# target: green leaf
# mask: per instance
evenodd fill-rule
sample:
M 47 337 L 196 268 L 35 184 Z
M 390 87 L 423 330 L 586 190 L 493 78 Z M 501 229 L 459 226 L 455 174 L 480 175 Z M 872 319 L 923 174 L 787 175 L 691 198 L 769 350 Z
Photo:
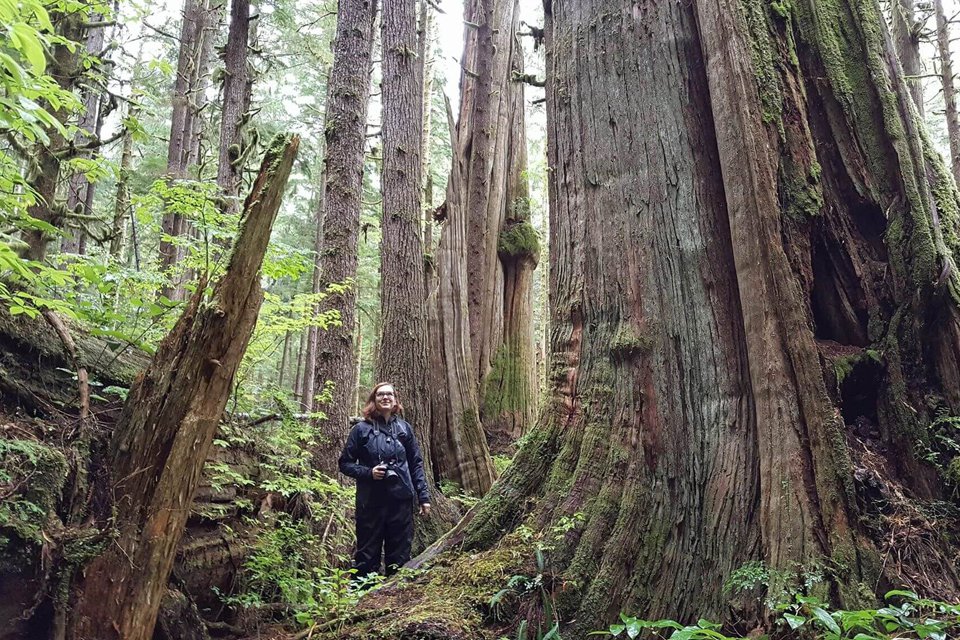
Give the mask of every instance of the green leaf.
M 791 629 L 791 630 L 795 630 L 802 626 L 807 621 L 804 617 L 793 614 L 785 613 L 784 612 L 783 617 Z
M 918 595 L 914 592 L 906 590 L 891 590 L 884 595 L 884 599 L 887 600 L 891 599 L 892 597 L 899 596 L 905 598 L 909 600 L 918 600 Z
M 11 40 L 16 48 L 21 52 L 31 65 L 35 74 L 39 75 L 43 73 L 46 67 L 46 61 L 42 45 L 37 32 L 34 28 L 24 23 L 20 22 L 12 24 L 10 28 Z
M 837 635 L 841 635 L 841 630 L 838 624 L 828 612 L 819 607 L 813 607 L 812 612 L 815 618 L 829 630 Z

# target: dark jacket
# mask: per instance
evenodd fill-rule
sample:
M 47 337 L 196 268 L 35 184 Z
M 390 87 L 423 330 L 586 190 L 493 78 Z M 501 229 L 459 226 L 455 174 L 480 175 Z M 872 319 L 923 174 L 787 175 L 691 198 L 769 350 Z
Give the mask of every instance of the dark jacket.
M 339 460 L 340 472 L 357 480 L 357 505 L 367 504 L 371 499 L 380 499 L 388 496 L 397 500 L 409 500 L 416 495 L 420 504 L 430 503 L 430 495 L 425 478 L 422 456 L 411 426 L 401 418 L 393 416 L 385 422 L 378 416 L 357 423 L 352 429 Z M 373 479 L 372 468 L 382 462 L 388 463 L 388 469 L 396 472 L 396 476 L 386 477 L 379 481 Z

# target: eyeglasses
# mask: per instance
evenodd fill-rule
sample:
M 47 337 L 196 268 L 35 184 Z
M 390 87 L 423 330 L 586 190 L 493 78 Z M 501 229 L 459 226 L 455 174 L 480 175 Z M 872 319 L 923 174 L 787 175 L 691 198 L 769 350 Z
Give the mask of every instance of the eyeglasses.
M 384 397 L 393 397 L 395 396 L 394 392 L 377 392 L 376 395 L 377 398 Z

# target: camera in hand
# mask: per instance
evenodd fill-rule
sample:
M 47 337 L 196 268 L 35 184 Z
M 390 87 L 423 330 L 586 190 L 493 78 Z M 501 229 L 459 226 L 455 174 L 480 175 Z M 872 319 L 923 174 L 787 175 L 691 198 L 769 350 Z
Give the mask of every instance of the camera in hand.
M 396 479 L 400 477 L 396 469 L 397 463 L 395 459 L 391 459 L 384 463 L 386 467 L 384 478 L 388 480 L 392 479 Z

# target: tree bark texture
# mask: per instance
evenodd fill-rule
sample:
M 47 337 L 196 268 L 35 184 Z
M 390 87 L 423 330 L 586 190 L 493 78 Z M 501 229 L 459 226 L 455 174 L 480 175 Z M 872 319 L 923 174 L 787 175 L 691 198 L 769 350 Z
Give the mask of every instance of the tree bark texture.
M 523 71 L 522 51 L 517 34 L 519 27 L 519 3 L 515 0 L 470 0 L 465 7 L 465 20 L 472 25 L 465 28 L 465 43 L 462 62 L 460 115 L 457 126 L 460 145 L 454 160 L 461 164 L 464 192 L 460 198 L 467 217 L 468 246 L 467 263 L 469 276 L 468 289 L 472 356 L 479 392 L 503 341 L 503 269 L 498 260 L 498 245 L 505 220 L 517 203 L 508 200 L 508 186 L 525 168 L 516 169 L 509 164 L 511 160 L 525 160 L 525 153 L 517 153 L 511 145 L 525 146 L 523 123 L 523 84 L 513 81 L 513 73 Z
M 424 257 L 421 230 L 421 180 L 422 68 L 417 58 L 417 14 L 415 0 L 396 0 L 384 4 L 382 15 L 382 132 L 383 146 L 381 246 L 381 313 L 382 323 L 375 371 L 377 380 L 390 382 L 395 385 L 405 409 L 406 418 L 418 430 L 420 445 L 429 447 L 430 404 L 427 380 L 427 308 L 424 296 Z
M 79 130 L 74 138 L 74 144 L 80 146 L 99 139 L 102 125 L 101 110 L 101 93 L 98 87 L 85 84 L 82 88 L 83 111 L 78 122 Z M 68 182 L 66 208 L 68 212 L 91 215 L 95 188 L 95 183 L 88 181 L 82 172 L 72 174 Z M 106 31 L 104 27 L 100 26 L 87 30 L 86 45 L 86 53 L 90 56 L 99 56 L 103 50 Z M 84 253 L 85 241 L 82 224 L 79 228 L 73 229 L 73 237 L 63 240 L 62 251 L 70 253 Z M 92 157 L 96 152 L 92 154 L 88 152 L 82 157 Z M 95 20 L 101 17 L 95 14 L 90 18 Z
M 202 288 L 161 346 L 151 364 L 133 386 L 111 441 L 107 465 L 113 474 L 115 542 L 87 566 L 73 593 L 69 638 L 150 640 L 193 496 L 231 388 L 232 382 L 253 330 L 262 299 L 258 274 L 300 139 L 279 135 L 268 151 L 252 191 L 245 203 L 242 227 L 227 270 L 208 303 L 201 300 Z
M 60 179 L 62 157 L 57 152 L 68 148 L 68 142 L 57 129 L 51 128 L 47 132 L 49 143 L 35 145 L 35 155 L 30 164 L 29 184 L 36 197 L 35 204 L 29 207 L 27 213 L 34 218 L 58 228 L 63 228 L 66 216 L 62 203 L 56 203 Z M 61 89 L 72 91 L 79 77 L 80 49 L 61 43 L 53 46 L 49 56 L 47 73 L 53 77 Z M 73 42 L 82 41 L 84 14 L 83 10 L 53 16 L 57 35 Z M 23 232 L 23 238 L 27 245 L 22 251 L 23 256 L 29 260 L 42 261 L 46 258 L 48 246 L 51 238 L 48 232 L 40 229 L 28 229 Z M 68 109 L 49 109 L 54 117 L 65 125 L 70 115 Z
M 514 530 L 522 523 L 552 541 L 547 558 L 557 612 L 572 638 L 602 627 L 623 611 L 687 621 L 698 616 L 763 623 L 764 614 L 722 593 L 730 574 L 750 561 L 762 561 L 769 571 L 768 597 L 793 586 L 850 607 L 862 604 L 872 590 L 900 584 L 951 599 L 959 588 L 948 545 L 931 531 L 931 545 L 903 539 L 891 565 L 878 554 L 891 532 L 865 478 L 875 478 L 918 501 L 944 498 L 948 486 L 917 454 L 917 441 L 935 447 L 928 428 L 938 411 L 954 415 L 960 408 L 958 365 L 958 280 L 954 259 L 959 198 L 952 180 L 919 126 L 879 6 L 873 0 L 800 0 L 786 7 L 757 0 L 697 0 L 687 3 L 604 0 L 553 0 L 547 4 L 547 96 L 551 221 L 551 392 L 535 428 L 502 478 L 446 539 L 423 555 L 422 562 L 447 549 L 461 550 L 433 569 L 455 603 L 486 576 L 502 585 L 504 559 L 529 546 Z M 466 606 L 447 619 L 449 637 L 475 637 Z M 421 624 L 393 609 L 389 625 L 405 630 Z M 413 588 L 398 595 L 406 612 L 423 604 Z
M 949 24 L 944 9 L 942 0 L 934 0 L 934 10 L 936 18 L 937 45 L 940 61 L 940 73 L 944 102 L 952 169 L 955 181 L 960 182 L 960 117 L 957 112 L 956 89 L 952 67 L 952 55 L 950 51 L 950 41 Z
M 357 291 L 358 245 L 362 204 L 365 133 L 370 89 L 370 75 L 375 19 L 378 4 L 376 0 L 344 0 L 340 3 L 334 47 L 334 59 L 329 78 L 327 106 L 325 116 L 325 164 L 323 175 L 322 215 L 318 252 L 316 292 L 328 292 L 319 306 L 319 312 L 340 311 L 340 324 L 316 330 L 315 363 L 313 378 L 316 390 L 322 390 L 328 381 L 334 382 L 330 402 L 319 407 L 327 417 L 317 424 L 318 444 L 314 451 L 314 466 L 336 478 L 338 453 L 350 428 L 349 418 L 356 414 L 356 380 L 358 372 L 355 348 Z M 330 285 L 346 285 L 335 292 Z
M 239 211 L 239 198 L 243 166 L 244 142 L 241 131 L 249 110 L 252 85 L 252 80 L 248 66 L 248 53 L 251 17 L 249 0 L 231 0 L 230 19 L 227 42 L 224 52 L 224 68 L 223 97 L 221 115 L 217 182 L 224 200 L 221 209 L 230 215 Z
M 223 5 L 221 0 L 184 0 L 177 69 L 172 95 L 172 107 L 167 162 L 167 179 L 173 182 L 187 179 L 189 166 L 198 162 L 200 150 L 200 108 L 212 51 L 212 44 Z M 190 222 L 180 213 L 170 212 L 164 214 L 161 227 L 162 236 L 159 251 L 161 270 L 170 270 L 183 256 L 183 250 L 177 246 L 175 239 L 189 232 Z M 171 274 L 171 282 L 162 289 L 161 294 L 172 300 L 181 300 L 185 297 L 184 274 Z
M 131 198 L 129 183 L 133 161 L 133 139 L 131 131 L 126 131 L 122 137 L 121 148 L 121 155 L 117 180 L 113 219 L 111 225 L 109 251 L 109 255 L 118 261 L 122 261 L 122 250 L 125 243 L 125 231 L 127 217 L 133 215 L 131 207 Z M 130 117 L 135 117 L 137 110 L 131 107 L 128 113 Z
M 383 55 L 382 90 L 383 108 L 382 119 L 383 159 L 382 181 L 383 207 L 381 229 L 381 328 L 375 366 L 376 379 L 393 383 L 404 407 L 404 417 L 413 425 L 422 454 L 425 474 L 436 510 L 429 519 L 420 521 L 415 530 L 414 547 L 418 550 L 441 535 L 459 516 L 457 508 L 437 491 L 432 464 L 433 454 L 431 412 L 432 382 L 429 371 L 428 303 L 425 296 L 424 253 L 422 240 L 421 173 L 422 80 L 423 67 L 417 55 L 417 14 L 415 0 L 391 0 L 383 5 L 381 40 Z
M 539 387 L 534 347 L 533 296 L 534 272 L 539 260 L 539 239 L 530 219 L 530 199 L 527 175 L 526 134 L 524 111 L 524 83 L 510 80 L 507 86 L 507 112 L 510 119 L 500 134 L 505 140 L 506 151 L 503 190 L 505 206 L 500 215 L 495 260 L 498 286 L 503 290 L 494 297 L 502 298 L 502 308 L 493 312 L 494 317 L 500 320 L 502 333 L 488 371 L 482 381 L 481 421 L 493 452 L 511 451 L 515 441 L 527 432 L 536 419 Z M 512 35 L 514 47 L 508 77 L 513 78 L 523 74 L 522 49 L 516 39 L 516 23 Z
M 915 0 L 896 0 L 892 5 L 892 30 L 896 51 L 912 97 L 919 113 L 922 117 L 924 109 L 922 81 L 920 77 L 922 70 L 919 47 L 921 26 L 917 18 L 915 7 Z
M 448 123 L 451 134 L 451 145 L 455 152 L 444 205 L 446 215 L 436 253 L 436 287 L 430 298 L 430 335 L 433 343 L 430 350 L 430 371 L 434 379 L 432 400 L 432 440 L 433 458 L 437 476 L 455 481 L 463 488 L 476 495 L 483 495 L 493 483 L 495 473 L 484 433 L 479 418 L 478 395 L 470 341 L 467 262 L 468 241 L 467 218 L 461 199 L 465 186 L 463 173 L 458 159 L 463 148 L 453 121 L 452 111 L 447 101 Z

